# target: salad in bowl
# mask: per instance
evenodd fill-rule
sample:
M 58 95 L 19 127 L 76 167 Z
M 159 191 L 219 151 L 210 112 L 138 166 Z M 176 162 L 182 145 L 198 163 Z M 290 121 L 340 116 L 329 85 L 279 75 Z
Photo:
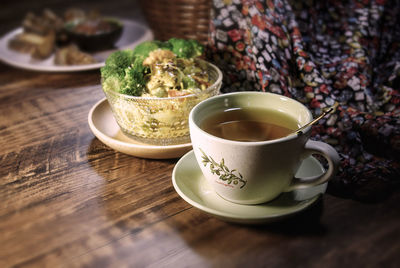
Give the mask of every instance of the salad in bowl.
M 214 65 L 201 59 L 203 48 L 197 41 L 173 38 L 165 42 L 157 41 L 147 41 L 138 45 L 135 49 L 116 51 L 107 58 L 105 65 L 101 70 L 102 87 L 118 124 L 124 134 L 140 142 L 157 145 L 169 145 L 190 142 L 188 122 L 188 117 L 191 110 L 196 104 L 207 98 L 218 94 L 221 86 L 222 72 Z

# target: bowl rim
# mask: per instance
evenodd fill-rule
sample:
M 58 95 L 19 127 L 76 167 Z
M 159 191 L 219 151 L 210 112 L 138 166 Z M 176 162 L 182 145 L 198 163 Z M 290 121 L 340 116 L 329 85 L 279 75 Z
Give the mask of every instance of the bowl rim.
M 113 94 L 120 97 L 128 99 L 136 100 L 140 99 L 141 100 L 158 101 L 165 100 L 171 100 L 182 99 L 199 96 L 199 95 L 206 94 L 211 91 L 219 84 L 222 82 L 223 75 L 221 70 L 215 65 L 214 64 L 202 59 L 195 59 L 197 60 L 205 62 L 206 64 L 212 68 L 217 72 L 218 76 L 215 82 L 206 89 L 201 91 L 201 92 L 180 96 L 170 97 L 148 97 L 134 96 L 121 93 L 117 92 L 113 90 L 105 90 L 102 85 L 102 87 L 103 91 L 109 93 Z
M 98 19 L 101 20 L 110 22 L 118 27 L 115 28 L 110 31 L 92 34 L 80 33 L 72 30 L 71 28 L 75 27 L 78 24 L 83 21 L 85 21 L 85 19 L 78 19 L 70 21 L 64 23 L 63 28 L 66 32 L 72 35 L 76 36 L 89 37 L 106 36 L 121 31 L 121 33 L 124 26 L 123 22 L 119 19 L 114 17 L 110 17 L 102 16 Z

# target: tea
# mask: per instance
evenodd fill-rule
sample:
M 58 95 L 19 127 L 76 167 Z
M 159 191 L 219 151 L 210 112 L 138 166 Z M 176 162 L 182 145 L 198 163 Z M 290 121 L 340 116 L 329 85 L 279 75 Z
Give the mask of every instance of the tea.
M 218 137 L 231 140 L 248 142 L 253 141 L 263 141 L 277 139 L 294 132 L 299 126 L 298 122 L 293 118 L 280 111 L 263 109 L 264 108 L 238 108 L 236 109 L 229 109 L 211 116 L 205 119 L 200 126 L 206 132 Z

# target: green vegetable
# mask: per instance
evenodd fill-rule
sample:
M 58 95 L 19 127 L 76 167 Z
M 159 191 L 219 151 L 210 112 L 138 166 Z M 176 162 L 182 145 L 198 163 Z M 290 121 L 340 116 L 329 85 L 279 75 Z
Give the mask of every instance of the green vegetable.
M 188 76 L 184 76 L 182 80 L 184 88 L 196 88 L 197 86 L 197 85 L 196 81 L 192 78 Z
M 141 64 L 140 69 L 138 69 L 134 67 L 129 67 L 125 69 L 125 76 L 123 80 L 124 82 L 119 92 L 125 94 L 135 96 L 140 96 L 144 90 L 146 81 L 143 75 L 144 71 L 144 68 Z
M 172 48 L 170 44 L 166 42 L 156 41 L 145 41 L 134 48 L 133 53 L 134 56 L 143 60 L 148 57 L 150 52 L 155 50 L 158 49 L 167 49 L 171 50 L 171 48 Z
M 168 43 L 172 46 L 172 51 L 178 56 L 176 57 L 185 58 L 193 58 L 199 56 L 203 53 L 203 46 L 195 40 L 189 40 L 174 38 L 168 39 Z
M 134 59 L 132 50 L 120 50 L 122 51 L 117 51 L 111 54 L 107 59 L 105 63 L 105 66 L 101 68 L 101 74 L 103 81 L 109 78 L 120 80 L 125 76 L 125 74 L 124 70 L 131 65 Z
M 102 84 L 102 88 L 103 86 L 104 90 L 111 91 L 120 92 L 120 88 L 122 88 L 124 83 L 124 82 L 123 78 L 118 78 L 118 76 L 112 76 L 106 79 L 103 78 Z
M 173 51 L 178 57 L 183 58 L 193 58 L 199 56 L 203 53 L 203 47 L 198 41 L 194 40 L 188 40 L 176 38 L 170 38 L 167 42 L 157 41 L 147 41 L 140 44 L 134 49 L 133 53 L 135 57 L 140 57 L 144 59 L 148 57 L 150 52 L 159 49 L 167 49 Z
M 135 96 L 140 96 L 145 88 L 145 84 L 146 82 L 144 76 L 147 69 L 142 65 L 142 61 L 139 59 L 134 57 L 134 54 L 132 50 L 121 50 L 113 53 L 108 57 L 105 63 L 105 66 L 101 68 L 101 76 L 103 80 L 102 84 L 105 90 L 112 90 L 120 93 L 127 94 Z
M 114 68 L 123 69 L 131 65 L 134 60 L 134 54 L 132 50 L 128 49 L 124 50 L 122 50 L 114 52 L 106 59 L 105 65 L 110 68 Z

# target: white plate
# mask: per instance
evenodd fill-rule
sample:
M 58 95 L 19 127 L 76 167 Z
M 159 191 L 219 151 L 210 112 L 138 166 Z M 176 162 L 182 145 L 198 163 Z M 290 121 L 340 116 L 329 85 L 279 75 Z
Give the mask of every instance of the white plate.
M 94 105 L 90 111 L 88 117 L 88 121 L 90 128 L 96 137 L 105 144 L 117 151 L 138 157 L 156 159 L 163 159 L 176 158 L 180 157 L 190 150 L 192 147 L 191 143 L 182 144 L 165 146 L 151 145 L 141 143 L 129 138 L 122 133 L 113 116 L 111 109 L 106 98 L 104 98 Z
M 141 42 L 151 40 L 153 39 L 153 35 L 150 29 L 146 26 L 130 20 L 120 19 L 124 26 L 123 31 L 120 38 L 115 45 L 117 48 L 94 53 L 92 54 L 98 61 L 99 63 L 83 65 L 61 66 L 54 64 L 54 54 L 44 60 L 38 60 L 31 58 L 30 54 L 20 53 L 8 48 L 8 42 L 16 35 L 22 32 L 23 28 L 18 28 L 4 35 L 0 40 L 0 59 L 6 63 L 15 67 L 31 70 L 53 72 L 71 72 L 96 69 L 104 66 L 105 61 L 109 54 L 120 49 L 133 48 Z
M 172 180 L 174 188 L 181 197 L 190 204 L 199 209 L 209 214 L 226 221 L 239 223 L 252 224 L 257 224 L 275 221 L 290 216 L 303 210 L 311 205 L 318 200 L 319 195 L 325 193 L 327 187 L 327 183 L 315 187 L 284 193 L 277 198 L 270 202 L 258 205 L 243 205 L 237 204 L 227 201 L 218 195 L 212 188 L 203 176 L 201 171 L 196 161 L 193 151 L 190 151 L 179 160 L 174 168 L 172 175 Z M 299 177 L 307 177 L 322 174 L 324 169 L 318 161 L 313 157 L 309 157 L 303 161 L 296 175 Z

